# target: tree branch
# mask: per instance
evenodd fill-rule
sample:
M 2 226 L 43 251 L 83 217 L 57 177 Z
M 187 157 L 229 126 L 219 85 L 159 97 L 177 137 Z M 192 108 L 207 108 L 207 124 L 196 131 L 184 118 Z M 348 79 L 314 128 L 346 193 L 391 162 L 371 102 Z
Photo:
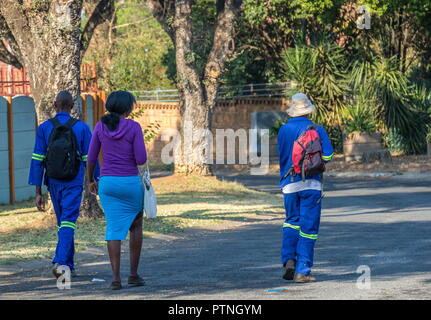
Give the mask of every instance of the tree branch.
M 178 79 L 177 83 L 180 90 L 185 90 L 193 93 L 201 97 L 202 97 L 202 89 L 199 75 L 196 66 L 196 58 L 192 46 L 193 41 L 191 16 L 192 10 L 192 0 L 176 0 L 175 7 L 174 29 L 175 49 Z
M 15 67 L 20 69 L 22 68 L 22 64 L 20 60 L 21 54 L 18 45 L 3 16 L 0 13 L 0 60 Z M 8 49 L 4 41 L 6 41 L 10 49 Z
M 225 66 L 226 61 L 234 51 L 234 36 L 236 21 L 241 10 L 242 0 L 217 0 L 216 4 L 217 18 L 212 47 L 205 66 L 202 79 L 197 70 L 195 62 L 196 57 L 192 47 L 193 40 L 191 15 L 193 0 L 146 0 L 146 4 L 153 15 L 171 38 L 175 46 L 176 60 L 177 65 L 178 85 L 181 90 L 186 90 L 196 95 L 201 95 L 210 102 L 209 105 L 214 101 L 217 89 L 217 82 Z
M 93 12 L 86 25 L 82 33 L 81 38 L 81 59 L 85 53 L 89 46 L 92 37 L 97 26 L 111 19 L 114 12 L 114 0 L 100 0 Z
M 19 61 L 6 47 L 3 41 L 0 40 L 0 61 L 13 66 L 19 69 L 23 68 L 22 67 L 21 63 Z
M 234 51 L 235 47 L 234 37 L 236 21 L 240 13 L 242 2 L 241 0 L 217 0 L 217 9 L 218 13 L 212 48 L 208 57 L 204 72 L 204 82 L 206 85 L 207 96 L 209 100 L 215 99 L 217 82 L 224 69 L 226 61 Z
M 117 25 L 113 27 L 113 29 L 117 29 L 130 26 L 133 25 L 145 23 L 149 21 L 150 21 L 151 17 L 147 18 L 146 19 L 135 22 L 123 24 L 121 25 Z
M 175 33 L 174 29 L 173 24 L 175 13 L 175 0 L 146 0 L 146 5 L 152 14 L 156 19 L 174 43 L 175 43 Z

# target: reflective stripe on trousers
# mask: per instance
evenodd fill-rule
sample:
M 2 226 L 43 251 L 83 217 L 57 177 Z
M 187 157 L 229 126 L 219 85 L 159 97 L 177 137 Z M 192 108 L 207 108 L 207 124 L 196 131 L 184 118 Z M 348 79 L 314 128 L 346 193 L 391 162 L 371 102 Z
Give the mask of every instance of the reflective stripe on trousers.
M 314 248 L 318 235 L 320 220 L 321 205 L 320 200 L 321 196 L 321 192 L 317 190 L 304 190 L 299 192 L 284 194 L 284 202 L 286 213 L 286 219 L 283 225 L 283 237 L 281 255 L 283 265 L 288 259 L 293 259 L 297 261 L 297 273 L 309 274 L 313 264 Z

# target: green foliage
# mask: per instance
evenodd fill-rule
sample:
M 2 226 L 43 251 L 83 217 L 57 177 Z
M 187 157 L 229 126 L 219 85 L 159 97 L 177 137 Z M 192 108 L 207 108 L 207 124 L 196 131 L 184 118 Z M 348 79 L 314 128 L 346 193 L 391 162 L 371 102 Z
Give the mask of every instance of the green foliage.
M 157 137 L 157 136 L 160 132 L 160 124 L 157 122 L 147 125 L 149 126 L 143 130 L 144 137 L 145 142 L 149 142 L 155 138 Z
M 123 5 L 118 3 L 116 13 L 116 24 L 111 34 L 105 34 L 102 42 L 86 54 L 86 61 L 97 61 L 103 63 L 99 67 L 99 85 L 107 91 L 116 90 L 153 90 L 157 88 L 175 88 L 174 82 L 166 77 L 166 67 L 163 60 L 165 55 L 173 46 L 170 39 L 165 33 L 159 24 L 146 9 L 143 2 L 138 0 L 126 0 Z M 110 49 L 109 41 L 111 41 L 112 48 Z
M 407 153 L 419 153 L 424 152 L 427 123 L 429 123 L 429 118 L 423 110 L 425 107 L 425 100 L 421 100 L 415 92 L 406 75 L 399 70 L 395 58 L 391 58 L 387 59 L 380 56 L 374 56 L 370 59 L 362 61 L 357 61 L 353 66 L 350 78 L 353 94 L 360 92 L 364 94 L 365 98 L 369 100 L 374 109 L 375 115 L 375 119 L 383 125 L 383 129 L 389 129 L 389 140 L 396 141 L 397 148 L 402 150 Z
M 200 74 L 202 73 L 212 46 L 217 14 L 216 11 L 216 0 L 202 0 L 193 2 L 192 9 L 192 25 L 193 41 L 192 45 L 193 53 L 193 60 Z
M 426 114 L 420 110 L 421 107 L 412 103 L 414 100 L 409 90 L 409 84 L 406 75 L 399 71 L 396 64 L 392 59 L 378 58 L 373 67 L 373 75 L 368 86 L 368 92 L 378 102 L 376 106 L 376 115 L 378 119 L 382 120 L 386 127 L 395 129 L 400 135 L 405 146 L 406 153 L 422 153 L 425 149 L 424 139 L 426 135 L 427 125 L 429 118 Z
M 327 133 L 333 147 L 335 153 L 339 154 L 343 153 L 343 133 L 342 129 L 332 126 L 326 126 L 325 129 Z
M 202 0 L 198 1 L 194 1 L 192 5 L 192 31 L 193 37 L 191 45 L 192 49 L 192 53 L 186 55 L 185 59 L 187 63 L 192 64 L 196 67 L 198 74 L 202 75 L 211 49 L 213 44 L 213 37 L 215 29 L 217 13 L 216 10 L 216 0 Z M 171 46 L 165 51 L 162 59 L 162 63 L 166 69 L 167 78 L 174 83 L 178 81 L 176 69 L 175 49 Z
M 310 19 L 314 17 L 323 22 L 325 13 L 334 6 L 337 1 L 327 0 L 296 0 L 292 1 L 278 0 L 265 1 L 257 0 L 244 0 L 244 18 L 252 24 L 258 26 L 265 20 L 269 22 L 282 31 L 288 33 L 292 32 L 292 29 L 296 28 L 295 21 L 303 19 Z
M 421 113 L 425 113 L 428 115 L 427 119 L 431 119 L 431 83 L 427 80 L 425 80 L 420 83 L 413 85 L 410 89 L 411 99 L 411 103 L 415 106 L 417 106 Z M 427 125 L 428 131 L 426 137 L 426 142 L 431 142 L 431 120 L 429 120 Z
M 239 86 L 252 83 L 264 83 L 270 81 L 271 75 L 267 73 L 266 62 L 265 60 L 260 58 L 258 54 L 254 51 L 250 50 L 245 50 L 235 53 L 231 60 L 227 62 L 226 67 L 226 72 L 223 77 L 222 82 L 224 85 L 231 86 Z
M 316 105 L 317 111 L 313 116 L 313 120 L 323 124 L 341 127 L 342 123 L 343 113 L 346 106 L 345 95 L 348 90 L 346 78 L 346 60 L 341 48 L 327 41 L 323 41 L 316 45 L 299 45 L 286 51 L 284 55 L 284 62 L 285 80 L 291 80 L 295 81 L 297 85 L 294 91 L 306 93 L 312 102 Z
M 376 132 L 377 129 L 375 121 L 374 116 L 371 109 L 365 100 L 361 100 L 363 101 L 358 102 L 351 106 L 346 109 L 346 116 L 344 128 L 344 132 L 348 135 L 355 132 L 364 132 L 371 133 Z
M 286 120 L 278 119 L 274 122 L 273 128 L 272 126 L 269 130 L 269 135 L 270 137 L 277 136 L 279 131 L 282 125 L 283 126 L 286 122 Z
M 258 51 L 265 61 L 275 61 L 275 66 L 263 65 L 266 69 L 270 68 L 282 70 L 282 81 L 293 80 L 298 85 L 293 89 L 286 92 L 287 97 L 296 92 L 305 92 L 317 107 L 317 113 L 313 116 L 313 120 L 333 129 L 335 140 L 342 132 L 349 133 L 355 131 L 372 132 L 378 130 L 386 135 L 395 144 L 406 153 L 420 153 L 424 151 L 424 144 L 430 120 L 430 84 L 431 74 L 429 60 L 431 53 L 430 39 L 431 29 L 431 3 L 425 0 L 355 1 L 357 5 L 366 4 L 372 11 L 372 30 L 359 31 L 355 23 L 354 6 L 349 18 L 340 18 L 340 11 L 347 1 L 268 1 L 246 0 L 244 18 L 249 24 L 249 35 L 238 39 Z M 247 65 L 236 67 L 245 71 L 249 70 Z M 409 70 L 416 70 L 415 74 L 408 76 Z M 273 129 L 273 134 L 277 133 L 278 123 Z M 275 78 L 279 80 L 277 71 L 274 71 Z M 410 32 L 403 35 L 402 30 Z
M 383 143 L 385 147 L 386 148 L 391 152 L 407 153 L 408 150 L 405 148 L 405 144 L 403 139 L 402 137 L 396 129 L 391 128 L 388 131 L 383 137 Z
M 269 1 L 255 0 L 243 0 L 243 13 L 238 22 L 238 34 L 236 38 L 236 48 L 241 54 L 236 55 L 237 63 L 232 63 L 225 77 L 227 84 L 234 81 L 229 77 L 233 74 L 239 74 L 233 69 L 237 68 L 243 71 L 246 77 L 256 82 L 279 82 L 284 77 L 283 70 L 279 67 L 283 62 L 283 52 L 289 47 L 293 47 L 297 42 L 298 34 L 306 34 L 311 42 L 315 43 L 316 30 L 324 32 L 330 31 L 332 27 L 332 21 L 336 20 L 340 5 L 346 1 L 339 0 L 313 0 L 297 1 L 273 0 Z M 242 55 L 247 55 L 247 59 L 242 58 Z
M 355 131 L 370 132 L 376 131 L 378 125 L 384 131 L 390 129 L 395 130 L 406 153 L 420 153 L 424 151 L 424 144 L 429 117 L 424 111 L 429 103 L 429 91 L 413 90 L 406 75 L 400 71 L 393 58 L 387 59 L 380 56 L 370 55 L 358 60 L 351 64 L 347 64 L 342 49 L 331 43 L 325 41 L 316 46 L 299 46 L 286 50 L 284 61 L 286 79 L 296 81 L 297 85 L 294 91 L 305 92 L 318 108 L 313 120 L 320 123 L 338 128 L 342 128 L 347 134 Z
M 111 72 L 110 81 L 110 87 L 114 87 L 117 89 L 152 90 L 158 87 L 167 88 L 173 88 L 174 84 L 165 77 L 166 68 L 162 64 L 163 57 L 167 50 L 172 47 L 171 41 L 157 22 L 145 8 L 140 1 L 129 0 L 125 2 L 125 5 L 118 10 L 117 17 L 117 22 L 115 50 Z
M 238 23 L 235 45 L 236 53 L 228 63 L 222 81 L 224 85 L 237 86 L 248 83 L 271 82 L 294 80 L 297 84 L 295 91 L 306 92 L 318 109 L 312 120 L 323 124 L 338 146 L 342 132 L 378 130 L 383 133 L 389 145 L 409 153 L 424 152 L 425 137 L 429 136 L 431 72 L 429 60 L 431 53 L 431 2 L 427 0 L 357 0 L 353 1 L 337 0 L 307 0 L 301 1 L 269 0 L 243 0 L 243 13 Z M 173 88 L 176 81 L 175 50 L 169 38 L 146 10 L 142 0 L 126 0 L 125 4 L 117 7 L 117 27 L 113 35 L 113 52 L 110 63 L 106 67 L 104 88 L 150 90 L 160 87 Z M 214 24 L 216 16 L 216 0 L 193 1 L 192 22 L 193 33 L 196 37 L 192 44 L 193 53 L 186 59 L 202 72 L 213 40 Z M 351 3 L 358 5 L 366 4 L 372 11 L 371 30 L 359 30 L 356 26 L 354 8 L 347 16 L 345 9 Z M 281 122 L 275 124 L 273 135 L 277 132 Z M 285 94 L 289 96 L 295 92 L 290 91 Z M 106 49 L 100 45 L 100 52 Z M 102 60 L 96 55 L 94 60 Z
M 419 153 L 424 152 L 427 123 L 429 123 L 429 116 L 423 111 L 426 107 L 426 100 L 424 96 L 420 97 L 420 90 L 414 87 L 409 81 L 406 75 L 400 71 L 394 57 L 389 59 L 376 55 L 360 61 L 356 61 L 353 65 L 350 77 L 350 83 L 353 94 L 363 94 L 374 109 L 375 120 L 381 123 L 383 130 L 388 131 L 388 136 L 387 141 L 391 141 L 391 148 L 401 150 L 406 153 Z M 422 91 L 421 95 L 426 95 L 426 91 Z

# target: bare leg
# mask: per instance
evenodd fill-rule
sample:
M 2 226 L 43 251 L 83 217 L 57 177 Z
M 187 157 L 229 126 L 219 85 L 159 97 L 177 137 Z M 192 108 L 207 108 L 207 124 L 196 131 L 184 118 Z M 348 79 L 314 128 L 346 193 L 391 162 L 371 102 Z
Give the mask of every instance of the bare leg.
M 143 217 L 142 214 L 139 214 L 134 221 L 130 229 L 130 238 L 129 242 L 130 250 L 130 276 L 138 276 L 138 268 L 140 257 L 143 237 L 142 232 Z
M 108 243 L 107 244 L 113 275 L 113 282 L 115 281 L 119 281 L 121 282 L 120 272 L 120 268 L 121 246 L 121 241 L 119 240 L 110 240 L 106 242 Z

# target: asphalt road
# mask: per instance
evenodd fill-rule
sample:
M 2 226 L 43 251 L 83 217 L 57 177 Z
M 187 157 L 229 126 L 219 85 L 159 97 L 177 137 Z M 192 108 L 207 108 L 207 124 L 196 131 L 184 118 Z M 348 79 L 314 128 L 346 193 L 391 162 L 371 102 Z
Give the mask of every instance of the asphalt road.
M 47 269 L 48 261 L 41 260 L 0 267 L 0 299 L 227 299 L 231 300 L 244 299 L 431 299 L 431 181 L 392 179 L 343 179 L 327 178 L 325 182 L 325 193 L 319 238 L 316 245 L 314 274 L 319 282 L 311 284 L 296 284 L 282 279 L 279 258 L 281 227 L 283 221 L 282 204 L 280 197 L 280 214 L 272 216 L 262 222 L 252 222 L 234 229 L 218 230 L 206 232 L 190 230 L 178 239 L 154 239 L 146 240 L 141 266 L 141 273 L 146 280 L 146 287 L 128 288 L 114 292 L 106 289 L 110 279 L 110 266 L 104 249 L 92 249 L 77 256 L 80 276 L 72 282 L 71 290 L 59 290 Z M 236 180 L 252 188 L 278 193 L 276 176 L 235 176 L 222 179 Z M 128 254 L 123 254 L 122 268 L 124 282 L 127 278 Z M 91 281 L 96 278 L 106 281 Z

